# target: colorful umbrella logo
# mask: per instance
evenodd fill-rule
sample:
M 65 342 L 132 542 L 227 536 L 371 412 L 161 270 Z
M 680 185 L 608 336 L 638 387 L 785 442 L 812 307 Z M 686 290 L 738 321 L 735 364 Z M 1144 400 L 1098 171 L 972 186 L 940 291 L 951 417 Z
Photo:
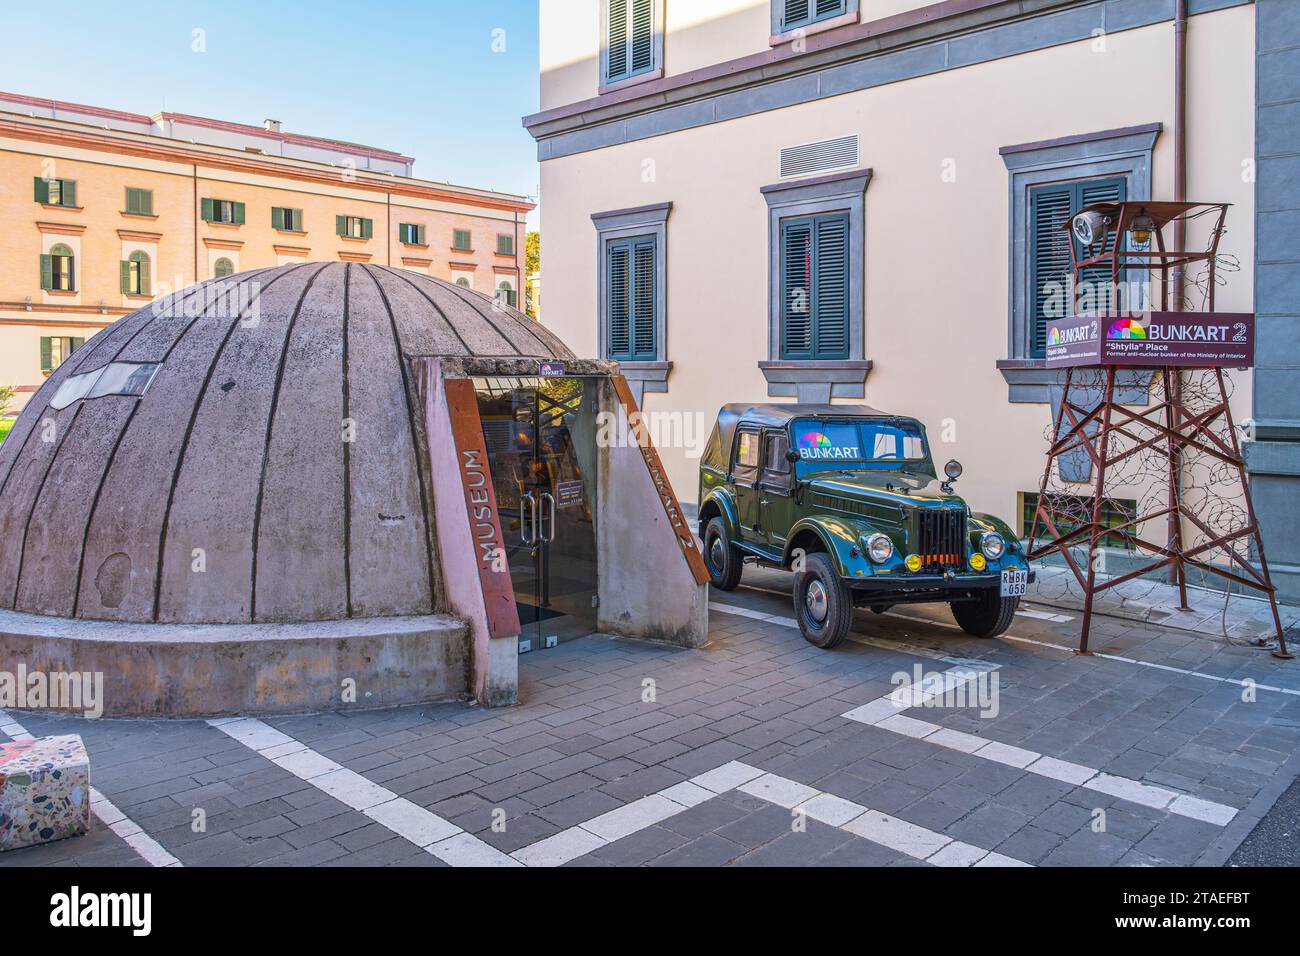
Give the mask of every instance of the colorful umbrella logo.
M 1131 319 L 1122 319 L 1113 323 L 1109 328 L 1107 334 L 1107 339 L 1147 339 L 1146 329 L 1136 321 Z

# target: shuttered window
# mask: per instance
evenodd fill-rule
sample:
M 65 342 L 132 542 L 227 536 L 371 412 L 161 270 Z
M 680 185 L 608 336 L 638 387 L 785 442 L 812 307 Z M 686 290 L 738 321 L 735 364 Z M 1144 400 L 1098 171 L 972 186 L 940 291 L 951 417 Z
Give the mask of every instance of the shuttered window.
M 509 234 L 498 234 L 497 239 L 497 254 L 501 255 L 512 256 L 515 254 L 514 236 Z
M 774 0 L 782 4 L 781 30 L 784 32 L 845 14 L 847 10 L 847 0 Z
M 53 205 L 69 207 L 76 207 L 76 182 L 71 180 L 36 177 L 34 181 L 34 195 L 35 201 L 47 205 Z
M 342 237 L 367 240 L 372 238 L 373 232 L 373 221 L 368 218 L 340 215 L 336 219 L 336 234 Z
M 219 278 L 225 277 L 234 273 L 234 267 L 232 261 L 226 257 L 221 257 L 216 260 L 213 267 L 213 271 L 214 277 Z
M 470 230 L 455 229 L 453 233 L 453 249 L 459 251 L 472 251 Z
M 282 207 L 272 207 L 272 224 L 274 229 L 282 231 L 303 232 L 303 214 L 301 209 Z
M 71 248 L 64 244 L 56 244 L 51 249 L 49 254 L 40 255 L 40 269 L 41 289 L 48 291 L 59 291 L 70 292 L 75 291 L 75 263 Z
M 399 241 L 404 244 L 421 245 L 426 245 L 426 234 L 424 225 L 411 223 L 403 223 L 399 225 Z
M 139 215 L 153 215 L 152 190 L 129 187 L 125 187 L 125 213 Z
M 211 223 L 241 225 L 245 223 L 245 203 L 204 197 L 201 201 L 201 219 Z
M 797 360 L 822 359 L 847 359 L 849 352 L 849 217 L 846 212 L 782 220 L 780 234 L 781 318 L 781 358 Z
M 83 346 L 85 341 L 84 337 L 40 337 L 39 341 L 41 370 L 47 374 L 53 371 L 75 351 Z
M 1101 246 L 1082 248 L 1064 226 L 1082 209 L 1096 203 L 1126 201 L 1127 181 L 1120 177 L 1036 186 L 1030 190 L 1030 233 L 1029 238 L 1030 272 L 1030 357 L 1044 357 L 1048 328 L 1052 320 L 1081 311 L 1103 310 L 1112 307 L 1114 291 L 1108 288 L 1109 270 L 1101 268 L 1083 270 L 1077 301 L 1071 293 L 1071 244 L 1075 242 L 1080 258 L 1101 254 Z M 1108 237 L 1107 252 L 1116 238 L 1113 232 Z
M 605 82 L 612 83 L 652 71 L 657 67 L 655 60 L 655 0 L 603 0 L 607 5 L 607 35 L 606 40 L 607 60 Z
M 656 361 L 656 242 L 654 237 L 635 237 L 626 239 L 611 240 L 607 245 L 607 278 L 608 282 L 607 335 L 608 358 L 620 361 Z
M 142 251 L 136 251 L 131 253 L 128 259 L 120 261 L 120 277 L 121 293 L 128 295 L 151 295 L 151 289 L 150 260 L 148 255 Z

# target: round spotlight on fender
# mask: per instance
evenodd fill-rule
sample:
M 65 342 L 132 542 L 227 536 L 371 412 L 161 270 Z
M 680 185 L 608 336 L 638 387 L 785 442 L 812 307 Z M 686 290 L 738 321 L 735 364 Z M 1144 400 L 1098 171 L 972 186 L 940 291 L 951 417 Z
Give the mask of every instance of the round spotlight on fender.
M 1001 535 L 995 532 L 990 532 L 985 534 L 981 537 L 980 546 L 984 556 L 991 560 L 997 560 L 1005 553 L 1006 547 L 1005 541 Z
M 963 474 L 963 467 L 959 461 L 953 459 L 948 461 L 944 467 L 945 476 L 950 480 L 955 480 Z
M 871 561 L 876 564 L 883 564 L 893 556 L 894 548 L 892 540 L 885 534 L 877 533 L 871 535 L 866 542 L 867 553 Z
M 914 554 L 908 556 L 905 563 L 908 570 L 914 573 L 920 570 L 923 564 L 921 556 Z
M 987 561 L 983 554 L 976 552 L 970 556 L 970 565 L 973 570 L 978 571 L 983 571 L 987 566 Z

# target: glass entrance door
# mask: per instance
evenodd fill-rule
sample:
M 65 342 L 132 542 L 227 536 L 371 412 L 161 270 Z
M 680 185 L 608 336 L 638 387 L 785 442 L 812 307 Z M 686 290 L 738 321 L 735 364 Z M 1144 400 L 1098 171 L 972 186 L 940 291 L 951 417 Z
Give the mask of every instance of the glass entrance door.
M 475 379 L 478 402 L 521 625 L 520 652 L 555 646 L 560 641 L 590 633 L 596 629 L 597 567 L 595 529 L 597 457 L 596 442 L 599 379 L 547 377 Z

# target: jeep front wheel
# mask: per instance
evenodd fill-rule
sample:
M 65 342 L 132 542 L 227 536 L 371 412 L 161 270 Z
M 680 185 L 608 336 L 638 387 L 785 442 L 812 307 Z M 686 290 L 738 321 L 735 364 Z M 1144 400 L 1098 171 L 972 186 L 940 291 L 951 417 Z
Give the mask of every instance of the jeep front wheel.
M 1006 631 L 1012 622 L 1019 601 L 1019 597 L 1002 597 L 997 589 L 992 588 L 985 590 L 976 600 L 954 602 L 950 605 L 954 618 L 964 632 L 980 638 L 992 638 Z
M 841 580 L 828 556 L 820 551 L 807 555 L 803 570 L 796 575 L 793 595 L 795 615 L 804 638 L 815 646 L 825 649 L 834 648 L 844 640 L 852 623 L 853 603 L 848 587 Z
M 704 557 L 712 586 L 722 591 L 731 591 L 737 587 L 741 579 L 743 564 L 743 558 L 739 548 L 730 542 L 727 536 L 725 524 L 721 517 L 714 517 L 706 527 L 704 541 Z

